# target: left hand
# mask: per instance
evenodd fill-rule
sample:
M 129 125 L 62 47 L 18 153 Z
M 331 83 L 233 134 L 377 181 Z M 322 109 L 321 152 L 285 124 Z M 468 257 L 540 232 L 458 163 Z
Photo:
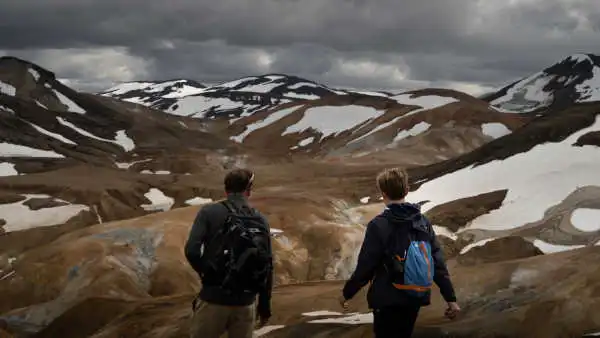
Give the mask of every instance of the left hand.
M 339 297 L 339 302 L 344 311 L 347 312 L 349 308 L 349 306 L 348 299 L 347 301 L 343 295 Z

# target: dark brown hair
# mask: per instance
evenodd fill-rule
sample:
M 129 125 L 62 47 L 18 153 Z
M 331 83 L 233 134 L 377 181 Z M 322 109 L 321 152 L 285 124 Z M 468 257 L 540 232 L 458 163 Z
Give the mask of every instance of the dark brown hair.
M 377 185 L 380 192 L 386 195 L 388 199 L 393 200 L 400 200 L 404 198 L 408 193 L 409 189 L 408 182 L 408 175 L 406 171 L 402 168 L 388 168 L 379 173 L 376 179 Z
M 251 170 L 245 169 L 234 169 L 227 173 L 224 179 L 225 192 L 230 193 L 240 193 L 251 189 L 253 184 L 254 174 Z

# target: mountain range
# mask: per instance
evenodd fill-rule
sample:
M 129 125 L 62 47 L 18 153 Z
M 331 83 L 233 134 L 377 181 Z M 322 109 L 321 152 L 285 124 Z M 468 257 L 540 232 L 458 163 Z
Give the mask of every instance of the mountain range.
M 592 54 L 576 54 L 479 98 L 453 90 L 429 88 L 398 93 L 353 91 L 333 88 L 291 75 L 275 74 L 248 77 L 212 86 L 187 79 L 122 83 L 99 93 L 83 93 L 63 85 L 51 71 L 16 57 L 0 57 L 0 295 L 0 335 L 23 337 L 186 337 L 190 302 L 200 285 L 181 250 L 198 207 L 222 197 L 222 176 L 229 168 L 249 166 L 256 171 L 256 189 L 251 200 L 271 221 L 275 256 L 274 316 L 269 326 L 257 333 L 264 337 L 359 337 L 369 332 L 372 318 L 363 300 L 354 303 L 351 315 L 339 313 L 335 303 L 342 281 L 352 272 L 367 220 L 383 210 L 373 177 L 383 167 L 402 166 L 409 169 L 411 188 L 407 201 L 421 204 L 443 246 L 464 313 L 456 322 L 443 321 L 440 298 L 420 316 L 416 337 L 540 336 L 547 337 L 580 337 L 600 331 L 600 316 L 584 309 L 600 308 L 600 272 L 594 264 L 600 253 L 600 57 Z M 549 321 L 546 312 L 559 319 Z

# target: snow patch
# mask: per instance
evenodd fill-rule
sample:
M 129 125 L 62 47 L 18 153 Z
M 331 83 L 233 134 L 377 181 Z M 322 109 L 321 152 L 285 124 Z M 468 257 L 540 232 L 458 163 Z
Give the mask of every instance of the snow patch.
M 10 96 L 15 96 L 16 94 L 16 88 L 12 85 L 4 82 L 0 80 L 0 94 L 4 94 Z
M 118 131 L 116 135 L 115 140 L 111 140 L 99 137 L 92 134 L 76 126 L 72 123 L 66 120 L 61 117 L 57 116 L 58 122 L 74 130 L 78 133 L 84 136 L 95 139 L 100 141 L 112 143 L 120 146 L 127 152 L 132 150 L 135 148 L 135 144 L 133 142 L 126 134 L 124 130 Z
M 368 204 L 370 200 L 370 197 L 368 196 L 364 197 L 363 196 L 360 200 L 360 202 L 364 204 Z
M 301 147 L 303 147 L 314 142 L 314 136 L 313 136 L 306 138 L 300 141 L 298 144 Z
M 250 133 L 254 131 L 265 127 L 287 116 L 297 110 L 300 107 L 298 106 L 288 108 L 279 110 L 273 113 L 272 113 L 262 120 L 246 126 L 246 130 L 239 135 L 230 137 L 230 139 L 236 142 L 241 143 Z
M 312 94 L 305 94 L 290 92 L 283 94 L 285 97 L 294 99 L 311 100 L 316 100 L 321 98 L 322 97 Z
M 298 83 L 291 85 L 287 87 L 288 89 L 293 90 L 299 89 L 303 87 L 319 88 L 319 86 L 313 83 L 305 82 L 298 82 Z
M 32 198 L 53 198 L 49 195 L 27 194 L 25 200 L 19 202 L 7 204 L 0 204 L 0 214 L 6 223 L 3 227 L 6 232 L 19 231 L 33 228 L 50 226 L 64 223 L 82 211 L 88 211 L 89 207 L 85 205 L 74 204 L 70 204 L 48 208 L 44 208 L 37 210 L 32 210 L 24 203 Z M 59 199 L 54 198 L 52 199 L 62 202 L 66 202 Z
M 39 81 L 40 77 L 40 75 L 38 71 L 32 68 L 28 68 L 28 71 L 32 76 L 36 82 Z
M 575 87 L 576 91 L 580 94 L 580 98 L 576 102 L 587 102 L 600 101 L 600 67 L 594 66 L 593 71 L 592 69 L 593 74 L 592 78 L 588 79 Z
M 394 100 L 398 103 L 404 105 L 410 105 L 419 106 L 422 108 L 411 111 L 401 117 L 405 117 L 410 116 L 418 113 L 422 111 L 429 110 L 444 106 L 452 103 L 459 102 L 459 100 L 455 98 L 451 97 L 432 95 L 426 95 L 415 97 L 414 94 L 401 94 L 390 98 Z
M 19 173 L 15 168 L 15 164 L 8 162 L 0 162 L 0 177 L 12 176 L 16 176 L 20 174 Z
M 433 226 L 434 231 L 437 237 L 438 236 L 444 236 L 452 240 L 456 241 L 458 238 L 458 236 L 445 227 L 434 225 Z
M 278 229 L 274 228 L 270 228 L 270 233 L 273 234 L 279 234 L 283 233 L 283 230 Z
M 16 112 L 10 108 L 7 107 L 0 104 L 0 109 L 7 111 L 14 114 Z
M 397 142 L 402 140 L 410 136 L 416 136 L 428 130 L 431 126 L 429 123 L 422 121 L 412 127 L 411 129 L 407 130 L 403 130 L 401 131 L 394 137 L 393 142 Z
M 149 170 L 143 170 L 139 173 L 144 174 L 151 174 L 162 175 L 166 175 L 171 174 L 171 172 L 167 170 L 160 170 L 153 172 L 155 171 Z
M 487 192 L 508 189 L 508 192 L 501 207 L 473 220 L 467 228 L 490 230 L 508 230 L 543 219 L 545 211 L 550 207 L 558 204 L 579 187 L 586 186 L 600 186 L 600 153 L 595 146 L 576 147 L 572 146 L 580 136 L 592 131 L 600 130 L 600 114 L 593 125 L 574 133 L 561 142 L 550 142 L 538 145 L 526 152 L 516 154 L 503 160 L 495 160 L 476 167 L 469 166 L 425 183 L 407 196 L 409 200 L 418 201 L 431 200 L 422 207 L 423 213 L 437 205 Z M 547 182 L 554 182 L 550 186 Z
M 135 144 L 133 140 L 128 136 L 125 130 L 119 130 L 121 131 L 117 131 L 114 143 L 118 144 L 119 145 L 127 152 L 131 151 L 135 148 Z
M 583 232 L 593 232 L 600 231 L 600 209 L 577 208 L 571 215 L 571 224 L 577 229 Z
M 67 106 L 67 111 L 68 111 L 80 114 L 84 114 L 87 112 L 86 111 L 66 96 L 55 89 L 52 89 L 55 94 L 61 102 L 62 103 Z
M 59 134 L 51 132 L 45 129 L 30 122 L 28 122 L 31 126 L 39 132 L 56 139 L 64 143 L 75 145 L 77 145 L 76 143 L 70 140 Z
M 185 201 L 186 204 L 191 205 L 201 205 L 213 202 L 213 201 L 211 198 L 195 197 Z
M 470 244 L 464 247 L 460 252 L 461 255 L 466 253 L 472 249 L 476 247 L 480 247 L 483 246 L 489 242 L 490 242 L 496 239 L 497 238 L 486 238 L 488 239 L 481 240 Z
M 368 120 L 372 120 L 382 115 L 385 111 L 375 109 L 371 107 L 351 105 L 346 106 L 323 106 L 310 108 L 304 112 L 302 119 L 297 123 L 288 127 L 282 135 L 298 132 L 302 132 L 308 129 L 312 129 L 322 133 L 323 137 L 331 135 L 336 135 L 359 124 L 363 123 Z
M 174 199 L 165 195 L 162 191 L 156 188 L 150 188 L 148 192 L 143 195 L 152 203 L 150 204 L 142 204 L 141 206 L 144 210 L 149 211 L 166 211 L 170 210 L 174 203 Z
M 553 99 L 553 95 L 549 92 L 545 92 L 543 88 L 552 80 L 551 76 L 543 72 L 539 72 L 516 83 L 507 90 L 505 95 L 490 102 L 490 104 L 496 106 L 510 110 L 513 110 L 526 112 L 531 111 L 541 106 L 546 106 L 551 103 Z
M 495 139 L 498 138 L 502 137 L 511 133 L 511 130 L 507 128 L 504 124 L 496 122 L 491 122 L 493 123 L 485 123 L 481 125 L 482 131 L 483 134 L 491 137 Z
M 334 312 L 326 310 L 321 310 L 323 311 L 316 311 L 312 312 L 302 313 L 302 316 L 314 317 L 321 316 L 342 316 L 345 314 L 338 312 Z
M 349 316 L 338 318 L 329 318 L 313 320 L 307 323 L 324 324 L 344 324 L 357 325 L 373 323 L 373 313 L 367 313 L 365 314 L 357 314 Z
M 273 331 L 278 330 L 285 327 L 284 325 L 266 325 L 259 329 L 254 331 L 253 333 L 255 337 L 260 337 L 269 333 Z
M 545 254 L 549 254 L 573 250 L 585 247 L 585 245 L 562 245 L 554 244 L 543 241 L 539 239 L 535 239 L 532 244 L 539 249 Z
M 64 156 L 60 154 L 53 151 L 43 150 L 33 148 L 21 145 L 18 145 L 5 142 L 0 142 L 0 157 L 27 157 L 50 158 L 64 158 Z

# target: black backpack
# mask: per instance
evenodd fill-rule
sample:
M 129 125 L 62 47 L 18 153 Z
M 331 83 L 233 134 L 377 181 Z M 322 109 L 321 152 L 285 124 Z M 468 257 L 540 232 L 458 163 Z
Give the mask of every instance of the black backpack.
M 211 239 L 204 251 L 203 258 L 203 283 L 208 285 L 219 286 L 225 291 L 231 293 L 257 293 L 265 286 L 268 275 L 271 271 L 270 232 L 264 218 L 252 209 L 245 207 L 239 210 L 231 203 L 223 200 L 222 204 L 227 208 L 229 212 L 224 223 Z

